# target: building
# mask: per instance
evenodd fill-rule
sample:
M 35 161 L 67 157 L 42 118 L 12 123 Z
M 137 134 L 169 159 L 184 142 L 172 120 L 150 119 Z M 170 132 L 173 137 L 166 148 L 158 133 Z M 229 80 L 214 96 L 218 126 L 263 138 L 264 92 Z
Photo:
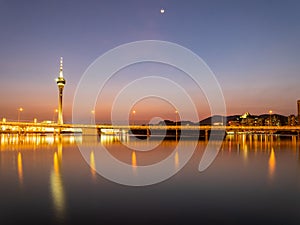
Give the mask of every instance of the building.
M 297 103 L 297 110 L 298 108 L 297 113 L 297 120 L 299 125 L 300 121 L 300 100 L 298 100 Z
M 288 116 L 288 125 L 291 126 L 295 126 L 296 124 L 296 116 L 295 115 L 292 115 Z

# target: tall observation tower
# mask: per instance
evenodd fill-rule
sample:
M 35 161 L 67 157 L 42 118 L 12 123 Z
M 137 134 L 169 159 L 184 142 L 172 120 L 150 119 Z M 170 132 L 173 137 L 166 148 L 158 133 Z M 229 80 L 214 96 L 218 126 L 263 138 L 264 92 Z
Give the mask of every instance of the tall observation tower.
M 63 59 L 61 56 L 60 61 L 60 65 L 59 76 L 60 77 L 56 78 L 56 82 L 58 87 L 59 92 L 58 105 L 58 118 L 57 123 L 59 124 L 63 124 L 63 110 L 62 106 L 63 100 L 63 90 L 66 82 L 63 76 Z

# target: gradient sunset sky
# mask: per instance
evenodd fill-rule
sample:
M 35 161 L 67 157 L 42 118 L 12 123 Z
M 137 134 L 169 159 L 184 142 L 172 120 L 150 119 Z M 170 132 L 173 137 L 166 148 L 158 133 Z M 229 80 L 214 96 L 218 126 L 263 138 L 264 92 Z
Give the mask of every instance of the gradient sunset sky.
M 0 98 L 0 116 L 12 121 L 17 119 L 19 106 L 24 108 L 20 120 L 31 120 L 36 117 L 40 120 L 51 120 L 55 115 L 54 111 L 57 107 L 57 87 L 55 82 L 59 69 L 59 58 L 64 56 L 64 75 L 67 82 L 64 93 L 64 117 L 66 122 L 71 121 L 72 102 L 76 87 L 82 75 L 90 64 L 105 52 L 122 44 L 142 40 L 162 40 L 176 43 L 189 49 L 201 57 L 215 74 L 223 91 L 228 115 L 241 114 L 247 111 L 253 114 L 264 114 L 271 110 L 275 113 L 286 115 L 296 114 L 296 102 L 300 97 L 300 1 L 244 0 L 233 1 L 229 0 L 118 0 L 79 1 L 73 0 L 25 0 L 0 0 L 0 22 L 1 26 L 0 45 L 0 73 L 1 79 Z M 170 120 L 174 118 L 174 109 L 160 100 L 148 99 L 146 104 L 137 109 L 136 120 L 143 120 L 156 114 Z M 111 98 L 107 98 L 107 102 L 100 102 L 96 109 L 96 117 L 98 121 L 108 121 Z M 124 80 L 116 79 L 111 82 L 111 87 L 121 87 Z M 210 115 L 205 107 L 198 112 L 201 119 Z M 201 98 L 195 91 L 193 99 L 200 98 L 196 105 L 201 108 Z M 188 89 L 190 84 L 182 78 L 182 85 Z M 165 14 L 160 13 L 161 8 L 165 8 Z M 160 107 L 159 113 L 155 105 Z

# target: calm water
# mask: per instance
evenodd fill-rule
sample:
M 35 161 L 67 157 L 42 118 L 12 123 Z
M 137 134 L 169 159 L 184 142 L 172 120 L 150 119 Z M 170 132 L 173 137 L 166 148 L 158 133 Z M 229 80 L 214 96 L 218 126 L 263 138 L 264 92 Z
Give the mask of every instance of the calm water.
M 163 159 L 172 153 L 178 142 L 171 140 L 165 141 L 151 151 L 144 152 L 132 151 L 111 136 L 93 137 L 69 136 L 21 136 L 2 134 L 0 149 L 0 224 L 24 224 L 28 222 L 32 224 L 88 224 L 92 221 L 97 224 L 259 224 L 300 224 L 300 170 L 299 141 L 295 136 L 240 135 L 236 136 L 227 136 L 217 157 L 208 169 L 203 172 L 198 171 L 199 163 L 206 145 L 206 141 L 199 141 L 195 152 L 187 164 L 174 176 L 163 182 L 149 186 L 135 187 L 121 185 L 108 180 L 97 174 L 94 169 L 97 165 L 93 159 L 97 153 L 97 146 L 104 145 L 114 157 L 134 167 L 138 165 L 147 165 Z M 91 150 L 85 156 L 92 166 L 86 162 L 77 145 L 86 146 Z M 135 142 L 129 139 L 132 145 L 143 145 L 156 144 L 157 140 L 149 140 L 143 143 Z M 180 147 L 180 151 L 184 151 L 186 146 L 190 145 L 193 140 L 185 140 Z M 174 169 L 181 160 L 179 156 L 175 154 L 174 161 Z

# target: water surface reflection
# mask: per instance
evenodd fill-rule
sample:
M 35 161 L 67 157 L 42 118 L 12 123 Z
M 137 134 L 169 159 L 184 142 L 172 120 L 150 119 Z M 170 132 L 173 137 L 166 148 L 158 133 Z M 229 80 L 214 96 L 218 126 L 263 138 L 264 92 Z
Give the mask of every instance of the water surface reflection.
M 105 179 L 96 172 L 97 164 L 96 158 L 98 153 L 97 146 L 101 145 L 106 147 L 109 153 L 118 160 L 130 166 L 132 173 L 138 176 L 137 166 L 146 166 L 162 160 L 171 155 L 173 169 L 177 170 L 182 166 L 181 157 L 192 140 L 184 140 L 178 149 L 176 140 L 166 140 L 159 144 L 156 140 L 135 141 L 128 136 L 124 137 L 108 136 L 94 136 L 90 137 L 67 135 L 26 135 L 22 136 L 5 134 L 1 134 L 0 141 L 0 180 L 1 216 L 3 222 L 18 223 L 24 223 L 34 221 L 41 224 L 70 224 L 85 223 L 91 220 L 97 221 L 101 224 L 118 224 L 122 223 L 141 224 L 247 224 L 265 223 L 276 224 L 300 224 L 300 174 L 299 139 L 295 136 L 287 136 L 260 134 L 227 135 L 220 151 L 214 162 L 203 173 L 197 170 L 206 145 L 207 141 L 199 141 L 195 152 L 191 159 L 176 175 L 165 181 L 155 185 L 146 187 L 129 187 L 117 184 Z M 130 142 L 131 146 L 143 147 L 145 145 L 158 146 L 150 151 L 140 151 L 130 149 L 120 141 Z M 89 147 L 86 156 L 81 155 L 77 145 Z M 114 170 L 111 165 L 107 165 L 107 169 Z M 134 211 L 135 219 L 131 218 Z

